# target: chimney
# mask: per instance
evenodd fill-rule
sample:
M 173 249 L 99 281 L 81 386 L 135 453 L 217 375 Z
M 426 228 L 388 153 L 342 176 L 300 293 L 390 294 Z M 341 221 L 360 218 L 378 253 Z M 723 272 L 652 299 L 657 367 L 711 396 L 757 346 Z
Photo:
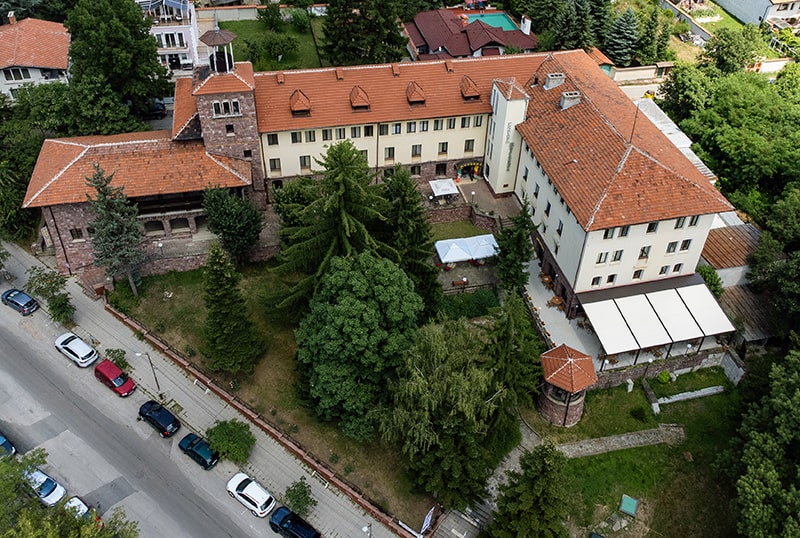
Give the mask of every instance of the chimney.
M 520 30 L 526 35 L 530 35 L 531 31 L 531 20 L 527 15 L 522 15 L 521 17 Z
M 558 86 L 564 83 L 565 79 L 564 73 L 550 73 L 546 75 L 546 80 L 544 86 L 544 90 L 549 90 Z
M 561 110 L 565 110 L 580 103 L 581 99 L 581 94 L 577 91 L 568 91 L 562 93 L 560 103 Z
M 15 16 L 15 12 L 13 11 L 9 11 L 7 15 L 8 20 L 9 24 L 13 25 L 17 23 L 17 20 Z

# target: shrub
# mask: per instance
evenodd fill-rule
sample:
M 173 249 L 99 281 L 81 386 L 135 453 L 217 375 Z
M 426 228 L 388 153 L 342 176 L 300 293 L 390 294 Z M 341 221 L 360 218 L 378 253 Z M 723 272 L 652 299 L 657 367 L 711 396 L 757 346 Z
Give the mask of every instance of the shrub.
M 481 288 L 472 293 L 461 293 L 453 295 L 448 295 L 444 297 L 442 308 L 443 312 L 448 319 L 456 319 L 465 318 L 469 319 L 487 315 L 491 309 L 499 306 L 499 300 L 495 291 L 487 288 Z
M 631 417 L 640 422 L 646 422 L 647 419 L 646 414 L 646 410 L 640 406 L 635 408 L 631 409 L 630 413 Z
M 303 9 L 292 9 L 290 12 L 293 27 L 300 33 L 307 33 L 310 28 L 310 22 L 308 13 Z
M 663 384 L 667 384 L 671 382 L 671 379 L 670 372 L 666 370 L 661 372 L 660 372 L 656 378 L 659 383 Z
M 59 323 L 66 324 L 71 322 L 75 311 L 75 307 L 70 300 L 70 295 L 67 293 L 58 293 L 48 299 L 48 311 L 53 320 Z
M 707 265 L 702 265 L 697 267 L 697 271 L 705 282 L 708 288 L 716 299 L 719 299 L 724 290 L 722 280 L 714 268 Z
M 109 304 L 118 311 L 126 315 L 130 315 L 132 312 L 134 307 L 139 305 L 139 298 L 134 295 L 127 280 L 124 280 L 117 283 L 113 291 L 109 292 L 108 297 Z
M 249 425 L 236 419 L 226 421 L 218 422 L 211 428 L 207 432 L 207 438 L 212 449 L 218 451 L 221 457 L 243 466 L 247 461 L 252 450 L 255 444 L 255 438 L 250 430 Z
M 681 34 L 684 34 L 690 32 L 691 28 L 690 24 L 686 21 L 682 20 L 673 24 L 671 34 L 677 37 Z
M 311 496 L 311 489 L 308 483 L 306 482 L 305 477 L 301 477 L 299 480 L 294 482 L 285 490 L 283 498 L 284 503 L 294 512 L 303 517 L 307 515 L 310 510 L 317 505 L 317 501 Z
M 123 349 L 110 348 L 112 349 L 107 349 L 105 354 L 107 358 L 113 362 L 117 367 L 124 371 L 129 371 L 130 365 L 126 358 L 126 353 Z

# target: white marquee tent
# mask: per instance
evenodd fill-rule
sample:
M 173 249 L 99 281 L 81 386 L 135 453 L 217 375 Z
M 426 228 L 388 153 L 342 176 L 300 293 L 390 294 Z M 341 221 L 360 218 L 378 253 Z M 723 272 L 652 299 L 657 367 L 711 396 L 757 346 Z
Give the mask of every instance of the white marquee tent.
M 435 242 L 435 247 L 438 255 L 442 263 L 453 263 L 471 260 L 476 260 L 490 257 L 496 255 L 497 244 L 492 234 L 488 234 L 473 237 L 442 240 Z

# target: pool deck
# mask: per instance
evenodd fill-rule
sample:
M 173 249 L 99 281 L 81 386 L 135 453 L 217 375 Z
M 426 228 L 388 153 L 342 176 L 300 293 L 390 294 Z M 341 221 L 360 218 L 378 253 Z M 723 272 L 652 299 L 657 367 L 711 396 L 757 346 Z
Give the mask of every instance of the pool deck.
M 451 7 L 445 8 L 453 13 L 457 17 L 463 14 L 469 17 L 475 17 L 482 14 L 485 15 L 504 15 L 508 20 L 512 22 L 514 26 L 513 30 L 519 30 L 519 24 L 510 14 L 502 10 L 492 7 L 481 9 L 476 8 L 472 9 L 465 9 L 459 6 L 460 7 Z

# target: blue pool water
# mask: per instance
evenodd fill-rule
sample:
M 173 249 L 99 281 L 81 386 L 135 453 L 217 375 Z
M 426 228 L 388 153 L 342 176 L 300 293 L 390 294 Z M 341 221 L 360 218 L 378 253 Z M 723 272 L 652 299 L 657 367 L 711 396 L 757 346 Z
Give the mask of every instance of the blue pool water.
M 488 25 L 493 27 L 500 28 L 504 30 L 517 30 L 518 28 L 510 18 L 504 13 L 491 13 L 487 14 L 482 14 L 468 15 L 468 19 L 469 23 L 481 20 Z

